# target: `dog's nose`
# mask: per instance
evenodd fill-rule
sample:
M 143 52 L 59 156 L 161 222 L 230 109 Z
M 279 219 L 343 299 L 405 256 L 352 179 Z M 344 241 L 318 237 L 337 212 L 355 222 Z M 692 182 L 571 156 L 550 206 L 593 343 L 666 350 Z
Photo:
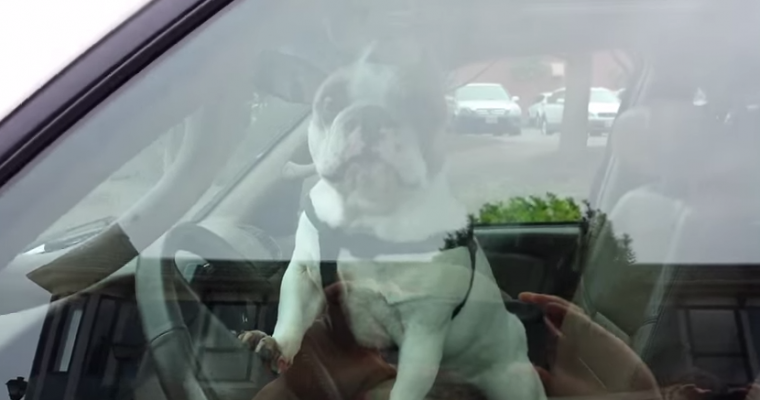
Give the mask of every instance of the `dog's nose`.
M 377 137 L 382 131 L 395 128 L 397 124 L 394 118 L 388 110 L 381 106 L 369 105 L 361 108 L 355 115 L 355 123 L 362 133 L 364 137 Z

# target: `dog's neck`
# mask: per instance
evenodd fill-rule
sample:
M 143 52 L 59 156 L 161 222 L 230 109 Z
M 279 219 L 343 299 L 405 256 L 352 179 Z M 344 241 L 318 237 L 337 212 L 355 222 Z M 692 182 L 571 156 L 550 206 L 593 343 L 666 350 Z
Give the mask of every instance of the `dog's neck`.
M 371 234 L 380 239 L 391 242 L 407 242 L 424 240 L 436 234 L 458 230 L 466 226 L 467 219 L 466 210 L 451 193 L 445 169 L 441 170 L 427 186 L 392 213 L 385 215 L 359 215 L 355 217 L 348 217 L 340 194 L 328 182 L 321 180 L 310 190 L 310 197 L 317 215 L 321 220 L 331 227 L 344 229 L 349 232 L 353 231 Z

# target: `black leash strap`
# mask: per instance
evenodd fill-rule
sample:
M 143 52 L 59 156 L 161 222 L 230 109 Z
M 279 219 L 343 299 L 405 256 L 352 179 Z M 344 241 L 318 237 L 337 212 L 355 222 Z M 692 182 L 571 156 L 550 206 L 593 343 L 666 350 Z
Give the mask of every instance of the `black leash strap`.
M 403 244 L 389 243 L 373 238 L 356 239 L 328 225 L 317 216 L 310 198 L 306 203 L 304 210 L 307 217 L 318 232 L 320 255 L 320 274 L 323 288 L 326 288 L 338 282 L 337 265 L 338 256 L 341 248 L 347 248 L 354 256 L 373 257 L 379 254 L 394 254 L 413 253 L 415 249 L 426 248 L 441 248 L 444 240 L 435 238 L 419 243 Z M 475 266 L 477 251 L 477 246 L 471 234 L 467 238 L 466 245 L 469 253 L 471 272 L 469 285 L 464 297 L 452 313 L 452 319 L 458 315 L 464 306 L 471 292 L 475 275 Z
M 454 319 L 460 312 L 466 303 L 469 296 L 471 292 L 474 281 L 476 264 L 477 246 L 473 238 L 469 238 L 467 245 L 468 250 L 470 258 L 470 264 L 471 268 L 470 281 L 465 295 L 462 300 L 457 306 L 452 313 L 452 319 Z
M 320 273 L 323 289 L 335 284 L 338 280 L 337 269 L 337 260 L 340 249 L 339 245 L 335 239 L 337 230 L 323 222 L 316 214 L 312 201 L 308 198 L 304 211 L 307 217 L 318 232 L 319 247 L 320 253 Z

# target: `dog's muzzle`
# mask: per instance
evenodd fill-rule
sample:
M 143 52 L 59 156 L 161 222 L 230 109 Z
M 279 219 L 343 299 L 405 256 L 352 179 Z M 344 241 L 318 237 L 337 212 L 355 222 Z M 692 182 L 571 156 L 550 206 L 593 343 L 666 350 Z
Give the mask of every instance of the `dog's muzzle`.
M 345 176 L 346 171 L 351 164 L 366 165 L 382 162 L 380 156 L 373 151 L 379 141 L 399 128 L 399 123 L 386 108 L 376 105 L 355 105 L 344 110 L 336 120 L 333 128 L 342 131 L 346 135 L 358 135 L 361 148 L 351 157 L 345 160 L 336 168 L 330 171 L 326 171 L 321 175 L 325 179 L 332 182 L 341 181 Z
M 358 133 L 360 134 L 366 145 L 370 146 L 382 137 L 385 131 L 396 129 L 400 126 L 389 110 L 384 107 L 377 105 L 354 105 L 343 111 L 345 115 L 342 122 L 342 128 L 345 132 Z

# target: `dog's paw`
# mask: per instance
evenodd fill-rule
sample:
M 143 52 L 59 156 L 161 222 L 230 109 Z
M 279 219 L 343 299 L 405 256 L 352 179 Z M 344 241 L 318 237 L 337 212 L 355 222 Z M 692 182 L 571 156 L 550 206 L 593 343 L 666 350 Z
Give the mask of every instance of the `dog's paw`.
M 263 332 L 259 331 L 245 331 L 237 337 L 258 355 L 263 360 L 269 364 L 271 369 L 278 374 L 284 372 L 289 368 L 290 364 L 282 355 L 280 348 L 275 339 Z

